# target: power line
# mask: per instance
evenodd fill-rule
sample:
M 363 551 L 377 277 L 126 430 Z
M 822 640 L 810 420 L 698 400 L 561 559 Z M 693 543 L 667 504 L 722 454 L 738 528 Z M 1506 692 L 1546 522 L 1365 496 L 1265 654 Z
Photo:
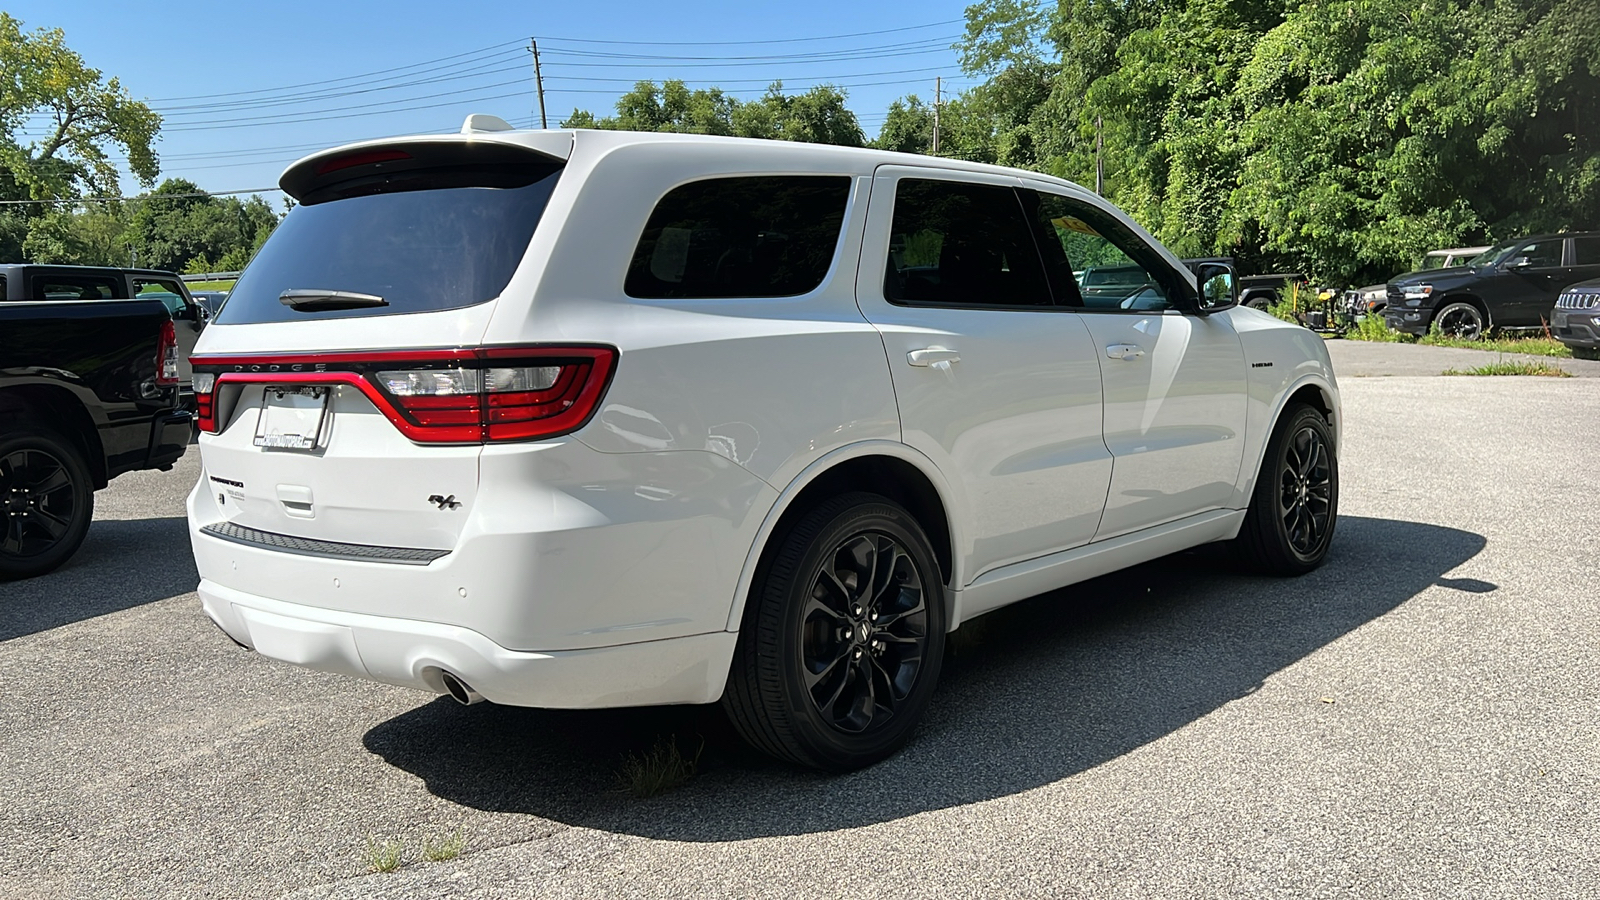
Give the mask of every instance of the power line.
M 546 37 L 547 41 L 560 41 L 615 45 L 680 46 L 734 46 L 776 44 L 831 40 L 896 33 L 962 23 L 964 19 L 957 19 L 938 22 L 873 31 L 824 36 L 746 41 L 623 41 L 577 38 Z
M 186 111 L 210 112 L 289 105 L 398 89 L 512 71 L 515 67 L 506 65 L 518 51 L 512 50 L 488 58 L 475 68 L 411 81 L 330 92 L 328 91 L 209 104 L 198 104 L 174 107 L 157 107 L 157 111 L 164 116 L 184 115 Z
M 157 98 L 146 101 L 152 103 L 160 103 L 178 100 L 204 99 L 278 92 L 373 77 L 379 75 L 419 68 L 466 56 L 471 56 L 513 45 L 520 45 L 520 40 L 499 43 L 475 50 L 423 62 L 366 73 L 324 80 L 254 90 L 164 98 Z
M 34 200 L 0 200 L 0 205 L 56 204 L 61 203 L 72 204 L 106 202 L 137 202 L 142 201 L 240 195 L 245 194 L 282 193 L 281 189 L 274 187 L 223 191 L 209 191 L 168 194 L 150 194 L 131 197 L 99 197 L 65 198 Z

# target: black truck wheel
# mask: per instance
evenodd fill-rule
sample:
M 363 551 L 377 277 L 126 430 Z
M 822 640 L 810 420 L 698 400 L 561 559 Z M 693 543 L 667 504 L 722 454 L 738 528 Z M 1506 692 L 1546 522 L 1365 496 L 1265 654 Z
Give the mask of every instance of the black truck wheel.
M 853 492 L 818 505 L 782 538 L 752 591 L 723 704 L 732 722 L 750 744 L 779 758 L 824 770 L 843 771 L 865 767 L 890 755 L 906 741 L 929 701 L 938 676 L 944 646 L 946 621 L 942 582 L 929 542 L 913 516 L 884 496 Z
M 87 533 L 93 513 L 93 484 L 81 453 L 65 437 L 26 421 L 9 420 L 0 429 L 0 581 L 40 576 L 62 565 L 77 551 Z

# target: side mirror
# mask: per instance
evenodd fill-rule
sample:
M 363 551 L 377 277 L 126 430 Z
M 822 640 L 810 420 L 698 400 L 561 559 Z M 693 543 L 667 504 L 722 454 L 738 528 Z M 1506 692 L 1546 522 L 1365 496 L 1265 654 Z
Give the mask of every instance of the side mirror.
M 1506 268 L 1511 269 L 1521 269 L 1530 268 L 1532 264 L 1531 260 L 1525 256 L 1520 256 L 1509 260 L 1506 264 Z
M 1202 314 L 1208 314 L 1232 308 L 1238 304 L 1238 285 L 1232 266 L 1219 263 L 1204 263 L 1197 267 L 1196 274 L 1199 288 L 1198 307 L 1197 311 Z

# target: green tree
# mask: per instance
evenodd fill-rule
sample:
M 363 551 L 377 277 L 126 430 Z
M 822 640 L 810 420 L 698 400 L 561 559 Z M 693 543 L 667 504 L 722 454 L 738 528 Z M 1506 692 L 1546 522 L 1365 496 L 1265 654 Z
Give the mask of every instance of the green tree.
M 774 83 L 762 98 L 746 103 L 728 95 L 719 88 L 691 89 L 682 81 L 668 80 L 659 86 L 649 81 L 640 82 L 617 102 L 615 117 L 598 118 L 585 110 L 576 110 L 559 126 L 621 130 L 725 135 L 863 146 L 866 141 L 855 115 L 846 106 L 844 92 L 824 84 L 797 95 L 784 94 L 781 83 Z
M 126 203 L 89 203 L 81 212 L 62 205 L 33 219 L 18 257 L 38 263 L 115 266 L 129 262 L 129 247 L 125 235 L 129 222 Z
M 926 154 L 930 152 L 933 122 L 932 109 L 913 94 L 903 98 L 892 101 L 878 137 L 873 143 L 876 148 L 891 151 Z
M 279 218 L 262 198 L 254 196 L 245 201 L 206 195 L 192 182 L 182 179 L 167 179 L 153 192 L 131 203 L 136 208 L 126 233 L 129 242 L 136 248 L 142 265 L 182 272 L 196 264 L 211 272 L 241 270 L 275 227 Z
M 0 165 L 16 192 L 38 199 L 119 194 L 117 170 L 107 154 L 108 144 L 122 148 L 134 176 L 143 184 L 152 184 L 160 170 L 153 144 L 162 119 L 147 106 L 133 99 L 114 76 L 108 80 L 68 47 L 60 29 L 23 33 L 21 21 L 0 11 Z M 44 138 L 20 144 L 17 133 L 26 123 L 44 130 Z

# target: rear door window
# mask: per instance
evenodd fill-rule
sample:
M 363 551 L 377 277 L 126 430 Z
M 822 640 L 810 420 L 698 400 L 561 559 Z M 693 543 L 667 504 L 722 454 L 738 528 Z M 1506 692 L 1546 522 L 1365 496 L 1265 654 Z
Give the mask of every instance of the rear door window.
M 903 179 L 897 185 L 884 287 L 885 300 L 902 305 L 936 305 L 966 307 L 1025 307 L 1054 305 L 1039 256 L 1016 192 L 1003 186 L 925 179 Z
M 72 275 L 39 275 L 33 277 L 33 299 L 37 301 L 126 299 L 126 289 L 119 278 L 107 276 Z
M 284 219 L 236 283 L 216 320 L 221 325 L 431 312 L 473 306 L 499 297 L 521 262 L 560 174 L 559 163 L 528 163 L 475 170 L 467 167 L 404 173 L 403 180 L 366 184 L 342 191 L 325 191 L 326 199 L 297 206 Z M 280 300 L 287 291 L 347 293 L 381 298 L 383 305 L 298 311 Z
M 1574 265 L 1581 266 L 1591 266 L 1600 265 L 1600 236 L 1573 237 Z
M 671 190 L 660 200 L 647 222 L 631 260 L 625 282 L 626 295 L 642 299 L 770 298 L 804 295 L 820 286 L 831 266 L 841 234 L 851 186 L 849 176 L 748 176 L 697 181 Z

